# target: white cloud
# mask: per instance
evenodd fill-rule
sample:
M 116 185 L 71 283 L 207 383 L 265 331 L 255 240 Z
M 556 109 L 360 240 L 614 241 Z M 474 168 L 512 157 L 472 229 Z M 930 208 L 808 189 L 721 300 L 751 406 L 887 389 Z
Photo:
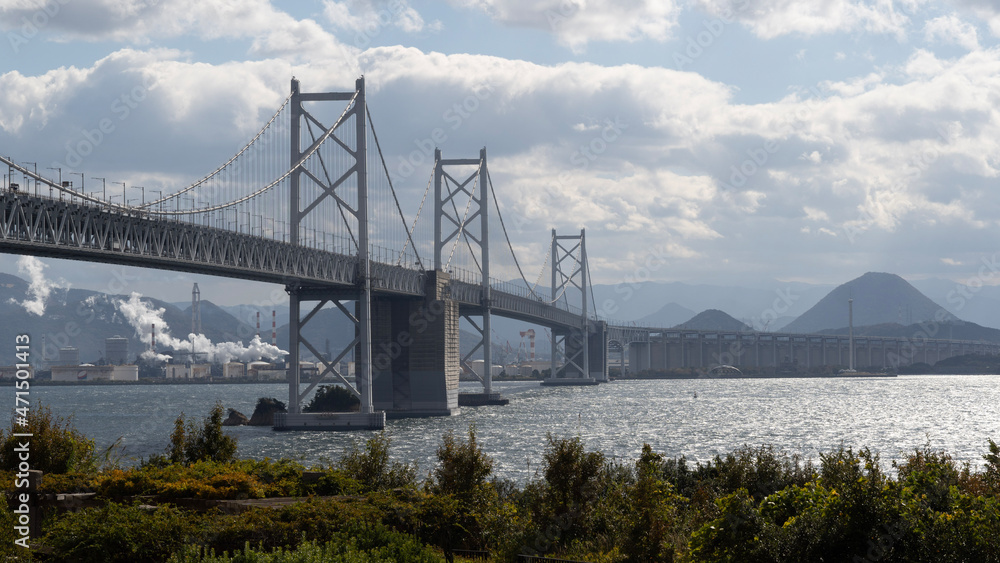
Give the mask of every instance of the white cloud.
M 803 2 L 799 0 L 765 0 L 752 2 L 748 0 L 696 0 L 701 7 L 713 15 L 734 17 L 748 27 L 758 36 L 765 39 L 794 34 L 809 36 L 841 32 L 862 31 L 871 33 L 892 35 L 900 39 L 904 38 L 910 19 L 907 14 L 913 6 L 924 2 L 920 0 L 908 3 L 894 2 L 890 0 L 826 0 L 819 2 Z
M 924 28 L 925 40 L 931 43 L 935 42 L 958 45 L 968 50 L 973 51 L 979 48 L 978 34 L 975 26 L 960 19 L 955 14 L 942 16 L 927 21 Z
M 802 209 L 805 213 L 808 220 L 815 221 L 821 221 L 825 222 L 829 221 L 829 217 L 825 211 L 811 207 L 807 206 Z
M 634 0 L 627 2 L 606 0 L 449 0 L 452 4 L 482 10 L 495 20 L 506 25 L 544 30 L 554 34 L 560 43 L 576 51 L 582 51 L 589 42 L 635 41 L 642 39 L 662 41 L 670 37 L 677 24 L 680 8 L 679 0 Z
M 385 0 L 374 2 L 367 0 L 348 0 L 342 1 L 324 0 L 324 17 L 335 27 L 352 32 L 354 46 L 361 48 L 365 47 L 389 25 L 408 33 L 416 33 L 424 31 L 439 31 L 442 27 L 441 22 L 436 20 L 428 24 L 416 9 L 404 0 Z
M 192 35 L 204 40 L 241 38 L 252 39 L 251 53 L 260 56 L 283 56 L 291 59 L 321 56 L 342 56 L 346 49 L 311 19 L 298 20 L 275 8 L 269 0 L 163 0 L 152 2 L 145 0 L 75 0 L 46 3 L 57 7 L 50 16 L 38 8 L 38 2 L 22 1 L 0 5 L 0 28 L 24 36 L 26 29 L 55 41 L 66 42 L 77 40 L 130 42 L 136 45 L 145 45 L 156 39 Z M 44 19 L 44 25 L 24 24 L 33 21 L 40 24 Z
M 131 184 L 174 184 L 213 169 L 232 154 L 287 95 L 288 79 L 295 74 L 309 91 L 349 89 L 361 68 L 368 79 L 370 107 L 404 207 L 411 213 L 423 194 L 435 144 L 451 156 L 467 156 L 489 147 L 490 169 L 516 246 L 542 249 L 530 254 L 542 260 L 548 229 L 573 230 L 586 226 L 592 255 L 610 267 L 628 264 L 627 246 L 659 246 L 682 267 L 718 267 L 717 252 L 744 252 L 753 239 L 791 245 L 807 220 L 812 244 L 848 244 L 834 238 L 847 229 L 873 234 L 927 228 L 945 239 L 994 225 L 1000 210 L 987 186 L 1000 172 L 1000 115 L 992 101 L 1000 87 L 1000 49 L 981 49 L 950 60 L 918 48 L 902 65 L 882 65 L 872 73 L 826 82 L 815 92 L 800 92 L 765 103 L 736 103 L 733 87 L 690 72 L 634 65 L 603 66 L 591 63 L 539 64 L 484 55 L 431 53 L 401 46 L 373 48 L 344 57 L 339 44 L 315 22 L 282 17 L 281 32 L 254 37 L 259 54 L 294 52 L 304 36 L 321 47 L 302 56 L 212 64 L 190 60 L 191 54 L 166 49 L 121 49 L 86 68 L 58 68 L 34 77 L 15 72 L 0 76 L 0 146 L 18 147 L 15 158 L 48 161 L 65 159 L 65 145 L 111 112 L 111 103 L 150 77 L 152 85 L 140 103 L 82 166 L 90 175 L 118 175 Z M 533 25 L 527 4 L 490 3 L 494 17 L 512 25 Z M 726 188 L 734 171 L 749 161 L 752 171 L 740 186 Z M 563 23 L 568 25 L 589 10 L 611 9 L 597 2 Z M 772 7 L 795 11 L 812 10 L 774 1 Z M 859 4 L 828 2 L 827 8 Z M 867 20 L 855 18 L 852 25 L 864 27 Z M 585 41 L 608 40 L 591 33 Z
M 959 7 L 967 9 L 987 23 L 993 35 L 1000 37 L 1000 6 L 993 0 L 953 0 L 953 3 Z

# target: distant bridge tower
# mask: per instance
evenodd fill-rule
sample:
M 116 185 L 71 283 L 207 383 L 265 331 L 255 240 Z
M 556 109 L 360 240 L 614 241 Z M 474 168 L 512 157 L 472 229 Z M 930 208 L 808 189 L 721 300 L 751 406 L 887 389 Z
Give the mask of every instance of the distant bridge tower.
M 588 268 L 584 229 L 577 235 L 559 235 L 554 228 L 552 234 L 551 260 L 552 265 L 551 296 L 553 302 L 574 297 L 566 294 L 571 288 L 580 292 L 582 324 L 576 329 L 560 333 L 553 329 L 551 341 L 551 376 L 542 383 L 546 385 L 590 385 L 607 380 L 606 362 L 607 342 L 605 326 L 603 322 L 591 323 L 588 312 L 589 292 Z M 560 373 L 557 363 L 560 343 L 562 347 L 563 365 Z M 600 373 L 592 373 L 590 368 L 593 358 L 595 366 L 602 366 Z M 595 357 L 590 358 L 593 350 Z
M 492 349 L 489 223 L 490 192 L 486 149 L 482 147 L 478 159 L 443 159 L 440 148 L 435 150 L 434 188 L 435 200 L 434 227 L 434 268 L 439 272 L 446 270 L 448 265 L 443 256 L 443 251 L 449 243 L 459 245 L 464 237 L 479 268 L 482 297 L 478 311 L 482 325 L 476 323 L 468 314 L 462 315 L 476 331 L 480 337 L 474 348 L 461 358 L 461 364 L 482 380 L 483 394 L 463 393 L 459 395 L 459 405 L 506 404 L 492 389 Z M 483 374 L 477 374 L 472 368 L 469 360 L 481 347 L 483 355 Z
M 194 334 L 201 334 L 202 330 L 200 310 L 200 290 L 197 283 L 194 282 L 192 292 L 192 304 L 191 308 L 192 324 L 191 332 Z

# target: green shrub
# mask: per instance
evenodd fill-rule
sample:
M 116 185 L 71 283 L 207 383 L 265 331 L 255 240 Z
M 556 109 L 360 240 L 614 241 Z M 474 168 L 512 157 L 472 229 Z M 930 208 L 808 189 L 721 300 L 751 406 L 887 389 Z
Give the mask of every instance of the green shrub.
M 167 563 L 394 563 L 398 562 L 435 563 L 443 560 L 412 537 L 392 531 L 380 525 L 370 526 L 352 526 L 348 531 L 335 533 L 331 539 L 323 544 L 308 540 L 303 541 L 293 548 L 278 547 L 269 550 L 263 547 L 251 548 L 249 542 L 245 543 L 242 551 L 237 551 L 231 556 L 226 553 L 216 556 L 215 551 L 194 546 L 189 546 L 169 559 Z
M 139 561 L 163 561 L 186 544 L 193 543 L 200 539 L 203 517 L 168 506 L 144 507 L 137 504 L 125 505 L 109 502 L 103 506 L 65 514 L 51 526 L 42 540 L 43 544 L 53 548 L 54 560 L 87 563 L 133 563 Z
M 697 488 L 703 488 L 711 491 L 715 497 L 726 496 L 742 488 L 749 492 L 754 500 L 758 501 L 771 494 L 792 485 L 803 485 L 815 478 L 816 474 L 810 462 L 803 462 L 798 455 L 789 456 L 775 451 L 773 446 L 765 445 L 754 447 L 745 445 L 724 457 L 718 456 L 706 464 L 699 464 L 694 472 L 693 479 L 688 475 L 682 458 L 676 465 L 665 467 L 665 473 L 684 496 L 693 496 Z
M 344 387 L 336 385 L 325 385 L 319 387 L 310 401 L 303 409 L 304 412 L 355 412 L 360 410 L 360 400 L 349 390 Z
M 992 490 L 993 494 L 1000 495 L 1000 446 L 990 438 L 989 443 L 989 453 L 983 455 L 983 459 L 986 461 L 985 468 L 985 474 L 984 479 L 987 485 Z
M 477 441 L 475 425 L 471 424 L 468 430 L 468 439 L 464 441 L 455 437 L 454 432 L 450 431 L 443 436 L 443 441 L 437 451 L 438 467 L 434 468 L 432 489 L 436 492 L 455 495 L 462 502 L 473 502 L 487 484 L 494 467 L 494 461 L 482 451 Z
M 187 498 L 218 499 L 241 499 L 304 495 L 310 492 L 303 486 L 301 478 L 303 468 L 301 464 L 288 460 L 273 461 L 266 459 L 262 461 L 250 460 L 241 460 L 224 463 L 212 461 L 201 461 L 184 464 L 147 465 L 126 470 L 115 469 L 104 473 L 95 480 L 95 488 L 103 497 L 115 499 L 136 495 L 152 495 L 164 499 Z
M 605 463 L 604 455 L 599 452 L 585 452 L 582 440 L 578 436 L 571 439 L 558 439 L 549 434 L 547 437 L 548 445 L 544 454 L 545 468 L 543 473 L 551 506 L 557 514 L 566 512 L 575 507 L 581 507 L 593 500 L 598 479 Z
M 194 420 L 186 421 L 183 412 L 175 421 L 174 429 L 170 437 L 170 445 L 167 450 L 167 458 L 174 463 L 189 463 L 206 460 L 221 462 L 236 460 L 237 442 L 236 438 L 226 435 L 222 425 L 225 411 L 221 403 L 216 403 L 200 429 Z
M 416 465 L 390 461 L 391 437 L 383 430 L 371 437 L 362 449 L 360 442 L 356 440 L 346 449 L 341 459 L 337 462 L 336 467 L 344 472 L 346 476 L 359 482 L 365 491 L 375 491 L 403 487 L 416 487 Z
M 87 438 L 73 427 L 71 418 L 64 418 L 53 414 L 50 408 L 37 402 L 28 412 L 25 425 L 16 424 L 13 418 L 10 430 L 0 428 L 0 470 L 9 473 L 15 471 L 19 463 L 18 454 L 14 449 L 26 439 L 13 436 L 14 433 L 30 433 L 30 460 L 31 468 L 46 473 L 93 472 L 98 469 L 99 461 L 94 441 Z

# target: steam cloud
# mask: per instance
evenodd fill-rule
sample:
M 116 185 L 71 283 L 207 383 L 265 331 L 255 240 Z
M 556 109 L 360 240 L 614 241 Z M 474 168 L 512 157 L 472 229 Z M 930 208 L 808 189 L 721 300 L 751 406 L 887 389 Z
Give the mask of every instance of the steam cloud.
M 23 307 L 28 313 L 40 316 L 44 315 L 46 301 L 54 288 L 67 288 L 71 285 L 64 280 L 56 282 L 47 279 L 44 274 L 44 269 L 48 266 L 33 256 L 21 256 L 17 263 L 19 274 L 29 276 L 29 284 L 25 300 L 20 302 L 12 298 L 8 301 Z
M 165 309 L 152 307 L 141 301 L 141 295 L 134 291 L 127 300 L 117 300 L 116 306 L 128 323 L 132 326 L 143 343 L 150 344 L 152 337 L 152 325 L 156 324 L 157 336 L 157 346 L 163 346 L 177 351 L 191 352 L 193 337 L 194 351 L 201 357 L 205 357 L 210 362 L 223 363 L 236 360 L 242 362 L 256 361 L 265 357 L 275 358 L 289 353 L 267 343 L 263 343 L 257 335 L 245 346 L 240 342 L 226 342 L 215 344 L 202 334 L 188 336 L 185 341 L 172 337 L 169 329 L 162 317 Z M 158 361 L 167 361 L 171 357 L 164 354 L 154 354 L 149 349 L 140 356 L 144 359 L 154 359 Z

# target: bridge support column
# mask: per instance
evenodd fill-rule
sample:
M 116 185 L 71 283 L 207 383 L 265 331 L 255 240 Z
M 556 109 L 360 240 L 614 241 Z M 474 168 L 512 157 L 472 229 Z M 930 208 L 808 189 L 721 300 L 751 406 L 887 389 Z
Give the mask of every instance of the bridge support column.
M 447 416 L 459 413 L 458 393 L 459 367 L 459 307 L 457 302 L 448 298 L 445 294 L 450 277 L 443 272 L 427 272 L 425 299 L 380 297 L 373 300 L 372 312 L 373 384 L 373 404 L 376 409 L 385 411 L 388 418 Z
M 590 377 L 599 382 L 609 382 L 608 366 L 608 343 L 607 324 L 603 321 L 593 321 L 589 323 L 589 344 L 588 346 Z
M 636 374 L 642 371 L 650 369 L 650 350 L 651 344 L 648 340 L 644 342 L 632 342 L 628 344 L 627 349 L 629 360 L 629 369 L 631 373 Z

